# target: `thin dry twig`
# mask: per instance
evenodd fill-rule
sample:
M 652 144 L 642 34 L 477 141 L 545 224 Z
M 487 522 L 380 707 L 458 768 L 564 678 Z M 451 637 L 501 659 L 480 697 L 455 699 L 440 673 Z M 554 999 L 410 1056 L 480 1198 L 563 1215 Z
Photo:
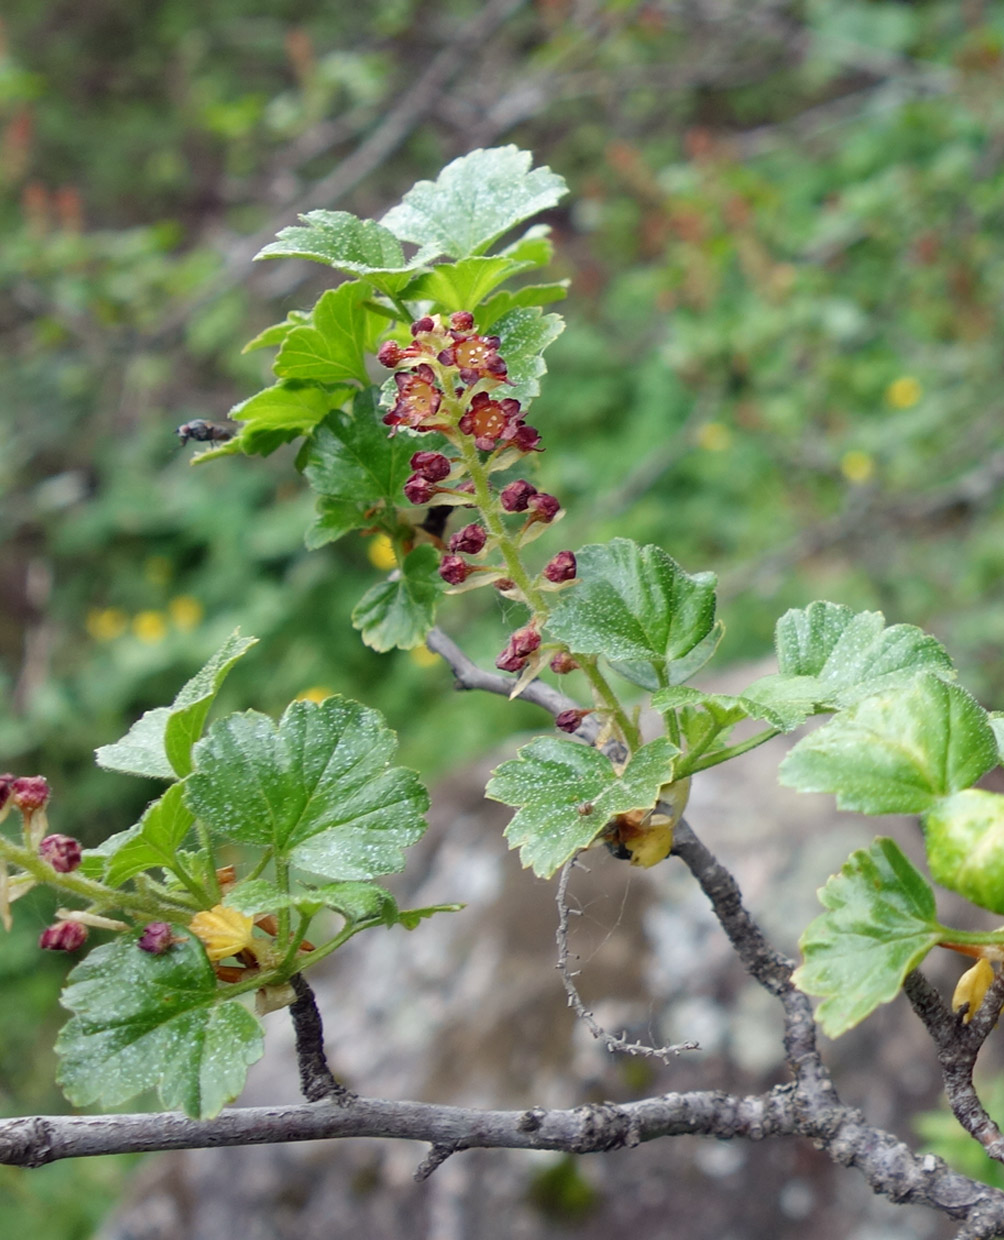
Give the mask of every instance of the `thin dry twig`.
M 290 1007 L 290 1014 L 294 1027 L 296 1055 L 302 1093 L 309 1102 L 331 1100 L 345 1104 L 356 1097 L 332 1075 L 325 1053 L 323 1027 L 313 990 L 302 974 L 295 974 L 289 981 L 298 998 Z

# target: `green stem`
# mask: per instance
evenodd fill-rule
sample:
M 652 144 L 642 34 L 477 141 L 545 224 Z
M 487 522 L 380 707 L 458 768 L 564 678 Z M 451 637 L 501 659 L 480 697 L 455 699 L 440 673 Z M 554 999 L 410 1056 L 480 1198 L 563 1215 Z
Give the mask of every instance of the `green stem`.
M 681 748 L 681 736 L 678 717 L 676 710 L 671 710 L 666 713 L 665 720 L 669 738 L 678 749 Z M 710 743 L 710 737 L 707 743 Z
M 632 753 L 641 746 L 641 736 L 639 728 L 631 721 L 606 679 L 599 670 L 596 658 L 577 654 L 573 652 L 573 656 L 592 687 L 603 709 L 609 711 L 614 723 Z
M 208 859 L 208 868 L 207 873 L 211 887 L 209 907 L 219 904 L 222 900 L 222 893 L 219 881 L 217 877 L 212 841 L 207 826 L 201 820 L 195 825 L 200 844 Z
M 259 877 L 264 871 L 272 858 L 273 852 L 272 848 L 267 848 L 253 868 L 241 881 L 245 882 Z
M 288 904 L 283 903 L 277 911 L 277 928 L 276 942 L 281 951 L 287 950 L 290 938 L 290 910 Z M 288 897 L 290 884 L 289 877 L 290 872 L 288 863 L 282 858 L 275 856 L 275 876 L 276 884 L 283 895 Z
M 254 976 L 249 980 L 226 984 L 221 991 L 221 998 L 228 999 L 257 990 L 263 986 L 285 983 L 295 973 L 300 973 L 330 954 L 360 931 L 384 923 L 379 918 L 365 921 L 346 924 L 337 935 L 309 953 L 296 953 L 294 958 L 284 958 L 282 964 L 269 971 L 254 971 Z
M 682 760 L 676 778 L 682 778 L 701 770 L 707 769 L 736 757 L 762 744 L 780 734 L 780 728 L 768 728 L 742 742 L 728 748 L 713 752 L 691 764 L 691 754 L 686 754 Z

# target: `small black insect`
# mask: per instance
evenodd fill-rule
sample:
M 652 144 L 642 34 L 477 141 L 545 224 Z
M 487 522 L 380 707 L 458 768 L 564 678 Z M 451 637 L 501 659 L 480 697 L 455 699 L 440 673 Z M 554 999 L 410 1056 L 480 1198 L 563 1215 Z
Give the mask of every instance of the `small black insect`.
M 236 432 L 234 428 L 229 427 L 199 419 L 195 419 L 177 428 L 176 432 L 183 447 L 191 440 L 199 442 L 227 441 L 233 438 Z

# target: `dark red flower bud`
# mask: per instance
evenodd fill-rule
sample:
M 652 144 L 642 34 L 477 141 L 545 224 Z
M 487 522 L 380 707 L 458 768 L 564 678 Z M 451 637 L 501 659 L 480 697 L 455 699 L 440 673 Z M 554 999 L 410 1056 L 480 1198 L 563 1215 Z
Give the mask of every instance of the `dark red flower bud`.
M 521 512 L 526 510 L 531 497 L 537 495 L 537 489 L 523 479 L 517 479 L 505 486 L 499 495 L 502 508 L 509 512 Z
M 457 492 L 465 494 L 474 494 L 475 490 L 475 486 L 473 480 L 468 479 L 451 489 Z M 465 504 L 461 507 L 474 507 L 474 504 Z
M 388 368 L 394 368 L 401 360 L 403 355 L 403 351 L 400 345 L 394 340 L 387 340 L 380 347 L 377 356 L 379 362 L 384 366 Z
M 528 498 L 527 507 L 535 519 L 544 523 L 550 523 L 560 510 L 560 503 L 554 496 L 544 493 L 537 493 Z
M 451 314 L 450 319 L 451 327 L 460 332 L 470 331 L 474 325 L 474 317 L 472 313 L 467 311 L 459 311 Z
M 411 334 L 416 337 L 419 333 L 433 331 L 435 326 L 432 316 L 425 316 L 411 324 Z
M 526 663 L 526 657 L 518 655 L 514 652 L 510 643 L 503 650 L 495 660 L 495 666 L 501 670 L 506 671 L 518 672 L 522 670 Z
M 543 574 L 546 579 L 554 583 L 558 583 L 571 580 L 575 577 L 577 569 L 575 554 L 566 550 L 558 553 L 550 560 L 543 570 Z
M 484 368 L 490 375 L 500 378 L 505 377 L 507 373 L 507 365 L 504 359 L 497 355 L 487 359 Z
M 549 665 L 552 671 L 560 675 L 567 674 L 578 669 L 579 665 L 569 653 L 564 651 L 560 651 L 552 657 Z
M 170 923 L 159 921 L 147 924 L 137 942 L 137 946 L 142 950 L 154 955 L 164 955 L 176 940 Z
M 449 547 L 452 552 L 471 554 L 477 554 L 484 548 L 487 538 L 487 532 L 484 527 L 477 523 L 472 523 L 453 533 L 449 541 Z
M 515 653 L 521 656 L 528 656 L 539 648 L 541 641 L 541 636 L 532 626 L 528 626 L 514 632 L 510 638 L 510 643 Z
M 452 467 L 452 463 L 450 459 L 441 453 L 429 451 L 418 451 L 410 458 L 410 467 L 421 477 L 431 482 L 439 482 L 446 478 Z
M 591 710 L 577 709 L 569 709 L 559 713 L 555 719 L 555 727 L 567 733 L 573 733 L 577 730 L 585 716 L 591 713 Z
M 507 420 L 511 422 L 519 419 L 521 411 L 521 406 L 519 401 L 511 397 L 505 398 L 498 402 L 501 409 Z
M 509 438 L 510 444 L 523 452 L 538 451 L 544 451 L 540 448 L 541 438 L 539 432 L 533 427 L 525 424 L 515 428 L 514 432 Z
M 439 574 L 444 581 L 452 585 L 458 585 L 464 582 L 472 570 L 470 566 L 459 555 L 445 555 L 441 560 L 438 570 Z
M 35 811 L 44 808 L 48 801 L 50 794 L 49 786 L 46 779 L 40 775 L 32 777 L 19 777 L 12 780 L 10 784 L 10 797 L 14 804 L 24 813 L 29 815 Z
M 15 778 L 14 774 L 9 773 L 0 775 L 0 810 L 5 806 L 10 796 L 11 785 Z
M 54 870 L 60 873 L 68 873 L 78 868 L 81 862 L 82 849 L 79 841 L 66 835 L 52 834 L 44 838 L 39 845 L 39 855 L 52 866 Z
M 425 478 L 418 474 L 412 474 L 405 483 L 403 489 L 405 495 L 413 504 L 420 505 L 428 503 L 439 489 Z
M 39 937 L 39 947 L 46 950 L 63 951 L 75 951 L 83 945 L 88 936 L 87 927 L 78 922 L 70 921 L 63 921 L 47 927 Z

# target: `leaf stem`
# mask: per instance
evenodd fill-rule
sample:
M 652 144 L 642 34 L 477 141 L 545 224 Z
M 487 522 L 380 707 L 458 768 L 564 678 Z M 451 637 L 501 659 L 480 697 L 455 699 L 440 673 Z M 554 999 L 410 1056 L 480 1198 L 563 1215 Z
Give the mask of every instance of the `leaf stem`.
M 711 753 L 691 764 L 689 760 L 690 754 L 685 755 L 681 762 L 677 778 L 681 778 L 701 770 L 708 769 L 751 750 L 780 734 L 780 728 L 768 728 L 737 744 Z
M 586 677 L 594 691 L 597 699 L 604 709 L 609 711 L 614 722 L 630 751 L 633 752 L 642 745 L 640 729 L 631 721 L 605 677 L 599 669 L 597 657 L 581 655 L 573 652 L 573 657 Z

